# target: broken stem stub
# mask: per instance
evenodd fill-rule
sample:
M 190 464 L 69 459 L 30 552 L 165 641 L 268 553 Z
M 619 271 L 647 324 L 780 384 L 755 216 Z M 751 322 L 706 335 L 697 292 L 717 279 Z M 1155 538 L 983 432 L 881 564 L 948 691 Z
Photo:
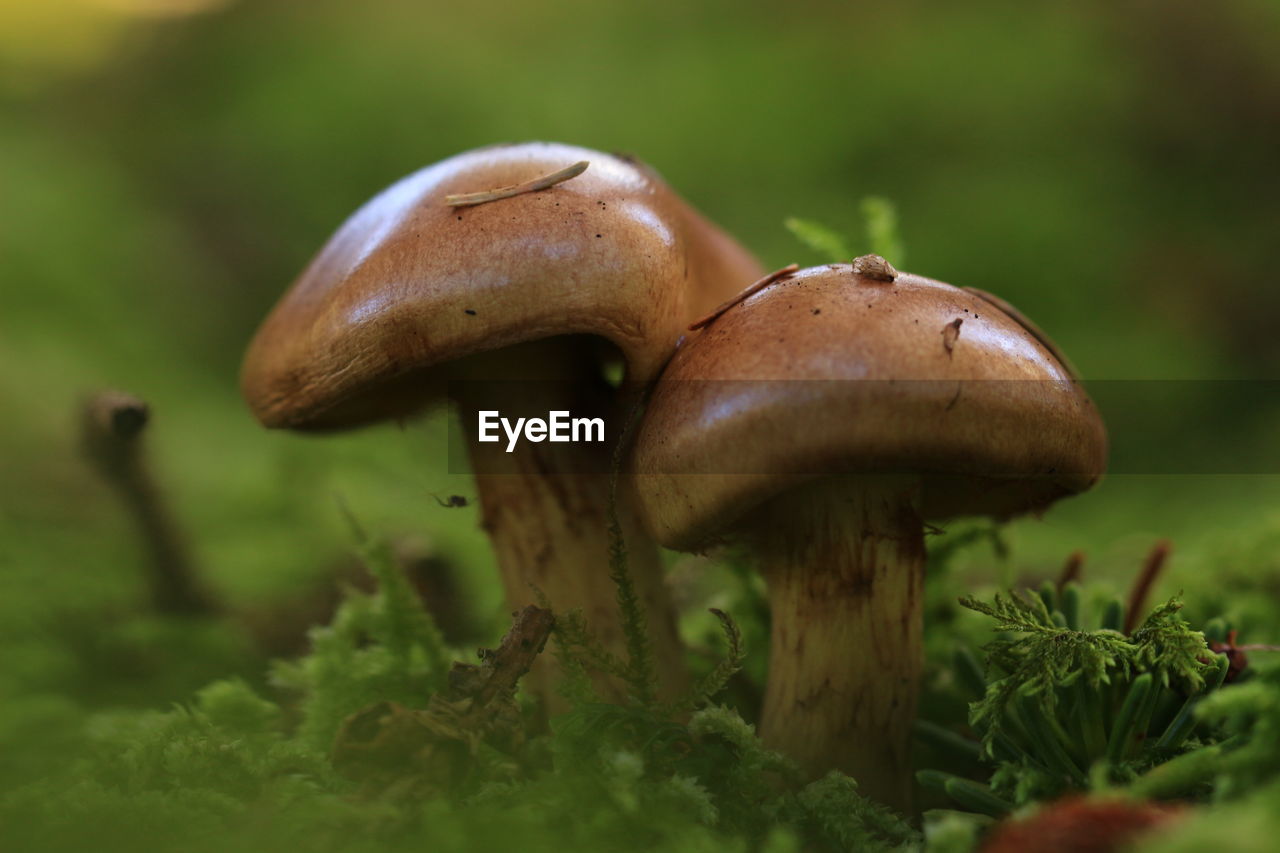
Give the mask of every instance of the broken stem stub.
M 151 476 L 142 449 L 142 437 L 149 420 L 149 406 L 137 397 L 118 391 L 103 391 L 93 395 L 84 403 L 81 413 L 82 446 L 88 459 L 119 497 L 126 510 L 133 518 L 148 552 L 148 584 L 155 610 L 165 614 L 206 615 L 216 612 L 219 608 L 200 583 L 184 537 Z

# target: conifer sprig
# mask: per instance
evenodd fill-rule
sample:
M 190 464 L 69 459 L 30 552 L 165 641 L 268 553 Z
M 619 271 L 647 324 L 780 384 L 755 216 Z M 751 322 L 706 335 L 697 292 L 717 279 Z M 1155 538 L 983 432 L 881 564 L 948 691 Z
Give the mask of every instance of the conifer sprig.
M 1018 694 L 1038 706 L 1044 715 L 1052 717 L 1061 692 L 1080 684 L 1095 692 L 1102 685 L 1128 680 L 1139 673 L 1149 673 L 1163 688 L 1175 684 L 1192 694 L 1204 688 L 1205 674 L 1214 668 L 1214 656 L 1206 644 L 1203 633 L 1192 629 L 1179 614 L 1182 604 L 1176 598 L 1155 609 L 1131 636 L 1109 629 L 1089 631 L 1069 628 L 1055 619 L 1042 597 L 1012 593 L 1007 598 L 998 594 L 990 604 L 969 597 L 961 598 L 960 605 L 995 619 L 994 631 L 1013 633 L 1016 637 L 996 639 L 986 646 L 988 661 L 1006 674 L 991 681 L 985 695 L 972 706 L 972 722 L 984 731 L 984 744 L 988 749 L 1005 724 L 1005 711 Z

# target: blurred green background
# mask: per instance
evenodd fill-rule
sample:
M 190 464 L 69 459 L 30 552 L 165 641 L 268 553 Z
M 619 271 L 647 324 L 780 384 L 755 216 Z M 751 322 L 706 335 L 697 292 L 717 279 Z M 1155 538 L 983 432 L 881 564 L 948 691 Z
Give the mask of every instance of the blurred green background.
M 768 267 L 815 259 L 780 224 L 797 215 L 863 239 L 860 200 L 878 194 L 896 203 L 911 271 L 999 293 L 1044 326 L 1090 379 L 1280 378 L 1280 163 L 1280 5 L 1270 0 L 1032 3 L 908 0 L 894 4 L 661 0 L 638 3 L 488 1 L 484 3 L 166 0 L 0 0 L 0 652 L 8 658 L 0 689 L 67 703 L 168 703 L 220 671 L 194 670 L 174 683 L 146 680 L 166 667 L 163 634 L 111 638 L 101 620 L 143 608 L 139 544 L 119 508 L 76 449 L 76 401 L 96 387 L 125 388 L 154 406 L 148 450 L 210 584 L 238 609 L 286 601 L 332 574 L 351 546 L 334 504 L 340 494 L 368 527 L 388 535 L 417 534 L 458 562 L 480 613 L 496 613 L 495 577 L 471 509 L 441 509 L 432 495 L 473 494 L 465 478 L 446 474 L 442 420 L 319 439 L 264 432 L 237 397 L 237 361 L 255 326 L 295 274 L 349 212 L 395 178 L 462 150 L 499 141 L 549 139 L 633 153 L 654 164 L 681 193 L 753 248 Z M 1231 568 L 1233 550 L 1280 526 L 1280 478 L 1273 476 L 1124 476 L 1010 531 L 1012 557 L 1002 576 L 987 551 L 971 554 L 964 565 L 977 581 L 1048 575 L 1077 547 L 1090 553 L 1089 573 L 1125 579 L 1157 536 L 1174 538 L 1176 560 L 1163 592 Z M 1251 552 L 1249 573 L 1273 596 L 1280 562 L 1268 546 Z M 57 725 L 49 709 L 12 728 Z M 224 668 L 249 667 L 231 642 Z

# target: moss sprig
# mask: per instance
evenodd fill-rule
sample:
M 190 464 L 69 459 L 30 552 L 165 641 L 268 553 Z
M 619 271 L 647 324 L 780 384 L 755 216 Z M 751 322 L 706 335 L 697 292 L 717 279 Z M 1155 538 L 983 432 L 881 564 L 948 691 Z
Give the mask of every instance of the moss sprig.
M 727 613 L 715 608 L 710 608 L 710 612 L 716 617 L 720 624 L 727 643 L 727 654 L 707 673 L 698 682 L 684 697 L 669 707 L 669 714 L 681 715 L 710 703 L 714 697 L 725 689 L 731 678 L 741 670 L 746 654 L 746 650 L 741 631 L 738 625 Z
M 327 750 L 344 719 L 361 708 L 383 699 L 419 707 L 445 684 L 452 657 L 439 630 L 387 545 L 367 534 L 346 506 L 341 507 L 360 555 L 377 582 L 377 591 L 372 595 L 349 591 L 329 625 L 311 629 L 311 651 L 299 660 L 277 662 L 272 673 L 274 683 L 299 695 L 302 718 L 299 735 L 316 748 Z
M 617 590 L 616 596 L 628 653 L 628 660 L 622 676 L 633 697 L 642 705 L 651 705 L 656 701 L 657 681 L 652 645 L 648 633 L 647 616 L 637 594 L 629 571 L 625 536 L 618 509 L 618 481 L 631 436 L 642 412 L 647 396 L 643 393 L 630 409 L 614 449 L 610 467 L 608 521 L 609 547 L 609 572 Z

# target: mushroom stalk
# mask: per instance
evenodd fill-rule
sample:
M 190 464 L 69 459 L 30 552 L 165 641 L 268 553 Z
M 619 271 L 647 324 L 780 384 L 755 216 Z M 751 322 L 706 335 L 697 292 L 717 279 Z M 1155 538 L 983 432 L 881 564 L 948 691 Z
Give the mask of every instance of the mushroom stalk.
M 609 546 L 610 464 L 620 416 L 611 417 L 613 392 L 599 376 L 579 376 L 588 360 L 579 357 L 571 371 L 548 370 L 559 347 L 547 344 L 523 348 L 523 368 L 535 374 L 561 376 L 555 380 L 455 382 L 451 389 L 466 433 L 484 527 L 494 550 L 509 607 L 518 608 L 535 602 L 539 590 L 557 614 L 580 608 L 591 632 L 611 654 L 626 660 L 627 643 L 620 617 L 616 587 L 610 577 Z M 660 699 L 673 699 L 688 683 L 673 608 L 659 553 L 651 538 L 644 534 L 624 493 L 618 495 L 618 513 L 627 548 L 629 574 L 647 616 L 647 635 L 652 646 Z M 546 417 L 550 410 L 569 411 L 576 417 L 605 417 L 607 442 L 597 444 L 518 441 L 509 453 L 506 440 L 488 444 L 478 441 L 478 412 L 497 409 L 505 418 Z M 552 688 L 558 676 L 555 660 L 548 654 L 537 661 L 526 683 L 555 713 L 564 708 Z M 622 700 L 620 685 L 599 681 L 596 686 L 607 698 Z
M 925 556 L 923 525 L 913 503 L 914 488 L 899 479 L 867 478 L 826 480 L 788 493 L 764 505 L 753 541 L 767 581 L 772 620 L 769 671 L 760 734 L 767 745 L 789 756 L 813 777 L 835 768 L 855 778 L 864 794 L 900 810 L 909 812 L 911 799 L 910 730 L 915 715 L 922 656 L 922 585 Z

